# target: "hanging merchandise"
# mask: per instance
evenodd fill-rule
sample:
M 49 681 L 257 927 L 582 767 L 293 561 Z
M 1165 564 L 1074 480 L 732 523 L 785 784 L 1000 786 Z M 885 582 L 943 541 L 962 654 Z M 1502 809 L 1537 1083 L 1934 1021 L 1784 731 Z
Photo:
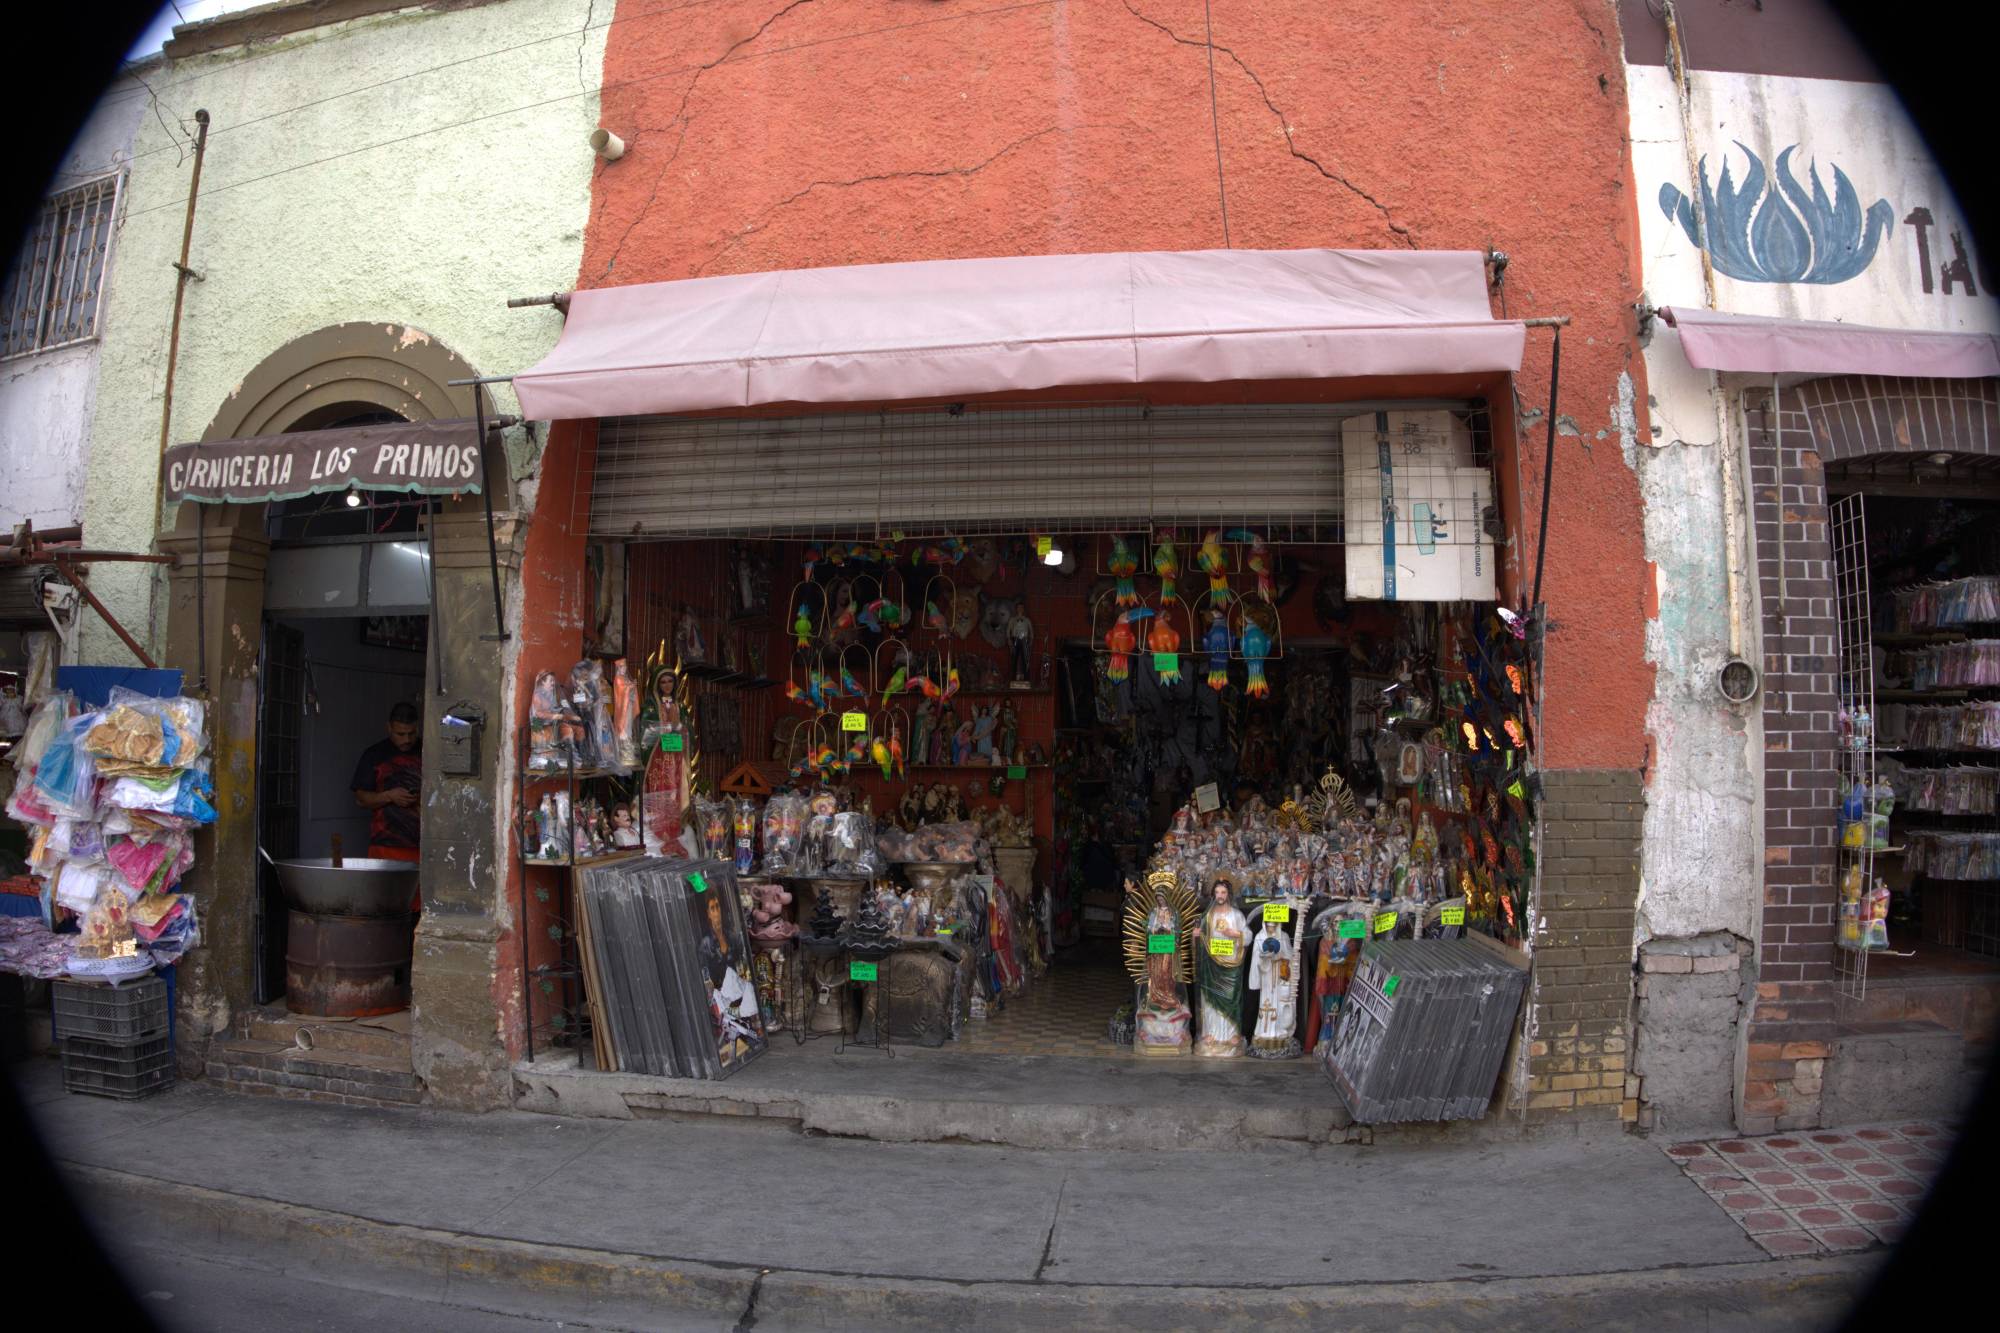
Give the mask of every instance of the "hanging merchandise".
M 1983 575 L 1899 589 L 1892 594 L 1896 631 L 1905 632 L 1955 627 L 1970 624 L 2000 622 L 2000 576 Z
M 1221 605 L 1214 605 L 1209 612 L 1210 620 L 1202 638 L 1202 647 L 1208 656 L 1207 684 L 1210 689 L 1219 692 L 1225 689 L 1228 683 L 1228 662 L 1231 655 L 1233 639 L 1229 627 L 1226 611 Z
M 1229 562 L 1228 549 L 1223 545 L 1221 529 L 1211 529 L 1204 537 L 1195 557 L 1196 567 L 1209 576 L 1210 601 L 1217 604 L 1225 602 L 1230 598 L 1228 582 Z
M 1160 598 L 1163 607 L 1175 603 L 1178 599 L 1176 581 L 1180 572 L 1179 554 L 1176 548 L 1174 532 L 1170 529 L 1160 531 L 1153 555 L 1154 572 L 1160 581 Z

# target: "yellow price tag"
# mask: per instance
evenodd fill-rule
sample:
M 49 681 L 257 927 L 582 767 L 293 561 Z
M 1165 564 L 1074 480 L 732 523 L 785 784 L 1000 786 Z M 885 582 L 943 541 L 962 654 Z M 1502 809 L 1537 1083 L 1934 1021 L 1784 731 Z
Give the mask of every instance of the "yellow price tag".
M 1446 926 L 1463 926 L 1466 911 L 1463 906 L 1455 906 L 1442 909 L 1440 919 L 1442 924 Z
M 1374 934 L 1390 933 L 1395 929 L 1398 917 L 1396 912 L 1391 911 L 1378 914 L 1374 919 L 1373 926 Z
M 1263 919 L 1267 922 L 1275 922 L 1280 923 L 1289 922 L 1291 915 L 1291 908 L 1288 904 L 1278 903 L 1266 903 L 1263 908 Z
M 1208 947 L 1212 957 L 1219 959 L 1233 959 L 1236 954 L 1236 940 L 1217 937 L 1208 940 Z
M 1035 554 L 1041 558 L 1046 558 L 1053 548 L 1053 538 L 1045 536 L 1035 538 Z
M 867 732 L 867 718 L 866 713 L 851 711 L 842 713 L 841 724 L 843 732 Z

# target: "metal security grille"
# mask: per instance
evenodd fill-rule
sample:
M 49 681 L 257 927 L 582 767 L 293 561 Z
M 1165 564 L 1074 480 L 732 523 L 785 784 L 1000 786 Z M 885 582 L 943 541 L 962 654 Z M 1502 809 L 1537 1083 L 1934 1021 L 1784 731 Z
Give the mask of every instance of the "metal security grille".
M 121 177 L 112 173 L 52 197 L 44 206 L 33 232 L 16 257 L 0 295 L 0 309 L 6 321 L 0 332 L 0 358 L 19 356 L 89 339 L 97 334 L 100 295 L 115 217 Z
M 1341 424 L 1382 404 L 1173 407 L 1124 402 L 1024 409 L 895 409 L 762 418 L 621 418 L 602 423 L 591 485 L 590 533 L 604 539 L 699 537 L 931 538 L 992 533 L 1113 531 L 1169 522 L 1194 527 L 1252 528 L 1288 542 L 1340 542 L 1343 518 Z M 1448 410 L 1472 421 L 1483 449 L 1484 414 L 1468 403 L 1394 404 Z

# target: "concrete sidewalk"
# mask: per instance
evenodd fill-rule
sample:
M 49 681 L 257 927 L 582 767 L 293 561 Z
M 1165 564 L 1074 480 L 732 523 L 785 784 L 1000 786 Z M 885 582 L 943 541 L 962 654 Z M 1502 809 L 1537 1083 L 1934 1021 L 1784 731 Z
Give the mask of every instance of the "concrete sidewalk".
M 1634 1138 L 1449 1146 L 1274 1145 L 1227 1152 L 1036 1151 L 993 1146 L 855 1141 L 753 1123 L 583 1120 L 515 1113 L 480 1116 L 290 1104 L 189 1087 L 128 1104 L 63 1094 L 53 1063 L 32 1061 L 13 1070 L 43 1137 L 115 1244 L 185 1244 L 200 1254 L 481 1308 L 628 1327 L 844 1327 L 961 1323 L 992 1327 L 1228 1326 L 1247 1322 L 1496 1327 L 1529 1318 L 1554 1326 L 1823 1327 L 1874 1265 L 1872 1255 L 1774 1262 L 1656 1146 Z

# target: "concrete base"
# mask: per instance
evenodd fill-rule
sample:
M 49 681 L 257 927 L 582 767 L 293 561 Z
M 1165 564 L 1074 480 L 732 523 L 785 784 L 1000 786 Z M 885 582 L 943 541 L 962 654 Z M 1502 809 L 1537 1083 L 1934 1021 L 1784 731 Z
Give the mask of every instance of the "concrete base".
M 1821 1110 L 1822 1125 L 1833 1127 L 1908 1118 L 1955 1119 L 1967 1110 L 1977 1089 L 1977 1074 L 1966 1066 L 1964 1042 L 1960 1034 L 1937 1024 L 1908 1021 L 1849 1024 L 1835 1041 L 1825 1071 Z

